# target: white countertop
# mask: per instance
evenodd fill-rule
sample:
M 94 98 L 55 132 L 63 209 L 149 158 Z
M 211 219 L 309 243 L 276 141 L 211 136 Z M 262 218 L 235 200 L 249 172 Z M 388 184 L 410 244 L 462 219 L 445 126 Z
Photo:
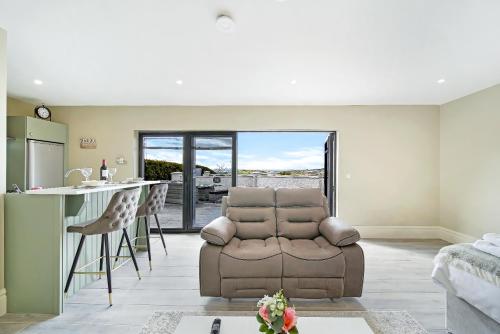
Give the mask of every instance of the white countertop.
M 138 187 L 146 185 L 158 184 L 161 181 L 143 181 L 139 182 L 131 183 L 108 184 L 103 186 L 93 187 L 71 186 L 67 187 L 51 188 L 36 190 L 29 190 L 25 192 L 25 194 L 34 195 L 80 195 L 99 192 L 117 190 Z

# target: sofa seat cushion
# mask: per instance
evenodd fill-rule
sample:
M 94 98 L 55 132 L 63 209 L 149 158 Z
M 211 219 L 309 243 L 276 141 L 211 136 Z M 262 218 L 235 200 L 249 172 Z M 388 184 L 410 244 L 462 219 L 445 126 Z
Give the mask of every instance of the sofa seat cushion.
M 278 241 L 275 237 L 271 237 L 264 240 L 260 239 L 251 239 L 243 240 L 234 237 L 227 245 L 223 247 L 220 258 L 219 269 L 222 278 L 249 278 L 256 277 L 269 278 L 282 276 L 282 256 L 280 247 Z
M 324 277 L 344 277 L 345 269 L 345 260 L 341 249 L 332 245 L 323 237 L 319 236 L 312 240 L 306 239 L 290 239 L 279 237 L 279 242 L 283 255 L 283 277 L 313 277 L 317 278 Z

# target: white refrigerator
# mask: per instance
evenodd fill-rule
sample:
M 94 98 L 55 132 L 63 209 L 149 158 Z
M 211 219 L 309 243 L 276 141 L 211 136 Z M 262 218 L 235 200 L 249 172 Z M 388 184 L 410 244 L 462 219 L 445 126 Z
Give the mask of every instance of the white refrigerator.
M 64 186 L 64 144 L 47 142 L 34 140 L 28 140 L 27 161 L 27 190 L 36 187 L 51 188 Z

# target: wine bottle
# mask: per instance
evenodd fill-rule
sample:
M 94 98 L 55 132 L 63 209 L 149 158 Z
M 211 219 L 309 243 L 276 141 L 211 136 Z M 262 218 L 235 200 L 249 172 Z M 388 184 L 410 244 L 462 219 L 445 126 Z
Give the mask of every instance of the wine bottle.
M 104 158 L 102 161 L 102 166 L 100 168 L 100 180 L 107 180 L 109 175 L 108 169 L 106 164 L 106 160 Z

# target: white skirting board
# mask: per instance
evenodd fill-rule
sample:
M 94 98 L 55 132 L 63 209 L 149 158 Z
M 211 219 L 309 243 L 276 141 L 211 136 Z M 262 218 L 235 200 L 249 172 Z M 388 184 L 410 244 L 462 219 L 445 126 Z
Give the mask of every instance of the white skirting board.
M 355 226 L 360 233 L 362 238 L 369 239 L 441 239 L 451 243 L 468 243 L 473 242 L 478 239 L 478 238 L 461 233 L 439 226 Z

